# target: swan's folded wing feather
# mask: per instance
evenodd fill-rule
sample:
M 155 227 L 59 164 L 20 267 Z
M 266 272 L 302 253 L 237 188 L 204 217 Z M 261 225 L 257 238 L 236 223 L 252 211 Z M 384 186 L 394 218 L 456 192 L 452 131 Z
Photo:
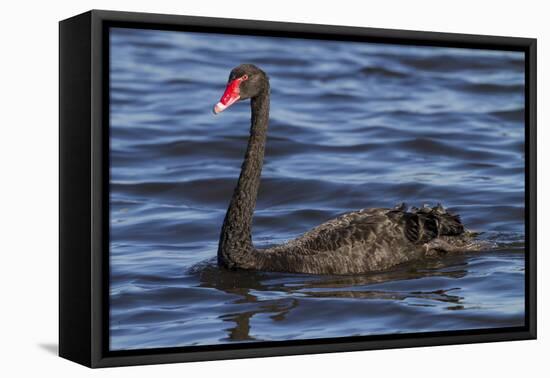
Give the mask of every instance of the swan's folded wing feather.
M 405 220 L 405 227 L 404 232 L 407 239 L 414 243 L 426 243 L 440 236 L 456 236 L 464 233 L 464 227 L 459 216 L 446 212 L 442 212 L 437 208 L 433 208 L 428 211 L 422 210 L 410 213 L 402 213 Z
M 335 251 L 343 247 L 352 246 L 357 243 L 367 241 L 376 237 L 376 235 L 381 234 L 381 229 L 385 227 L 390 228 L 392 227 L 390 220 L 384 213 L 381 209 L 369 209 L 369 211 L 361 211 L 345 214 L 330 221 L 326 222 L 312 230 L 296 240 L 304 249 L 312 253 L 316 252 Z

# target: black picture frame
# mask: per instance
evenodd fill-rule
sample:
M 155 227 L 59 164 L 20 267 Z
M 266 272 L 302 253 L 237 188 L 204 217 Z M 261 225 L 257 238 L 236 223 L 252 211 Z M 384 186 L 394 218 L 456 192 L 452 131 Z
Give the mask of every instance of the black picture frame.
M 90 367 L 100 367 L 287 355 L 488 342 L 532 339 L 536 338 L 536 60 L 536 39 L 335 26 L 214 18 L 93 10 L 60 22 L 59 27 L 59 147 L 60 190 L 59 195 L 59 356 Z M 166 30 L 177 30 L 354 41 L 382 42 L 395 44 L 479 48 L 525 52 L 525 150 L 526 165 L 525 186 L 526 268 L 525 303 L 526 325 L 522 327 L 422 333 L 273 342 L 119 351 L 108 351 L 108 310 L 109 275 L 108 252 L 109 214 L 108 197 L 109 191 L 108 68 L 108 28 L 114 26 Z

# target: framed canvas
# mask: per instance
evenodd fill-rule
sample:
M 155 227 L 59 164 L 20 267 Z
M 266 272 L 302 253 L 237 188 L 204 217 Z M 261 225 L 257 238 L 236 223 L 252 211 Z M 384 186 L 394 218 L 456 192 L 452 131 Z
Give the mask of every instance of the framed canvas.
M 528 339 L 536 338 L 536 39 L 102 11 L 94 10 L 60 22 L 60 346 L 60 356 L 91 367 L 98 367 Z

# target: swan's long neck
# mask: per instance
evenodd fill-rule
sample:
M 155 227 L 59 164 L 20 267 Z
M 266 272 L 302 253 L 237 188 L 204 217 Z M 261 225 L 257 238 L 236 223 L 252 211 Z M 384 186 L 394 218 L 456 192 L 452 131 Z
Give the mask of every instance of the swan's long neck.
M 245 267 L 249 264 L 253 264 L 252 255 L 254 250 L 251 231 L 254 211 L 259 188 L 265 148 L 269 116 L 269 88 L 267 88 L 251 100 L 251 122 L 250 135 L 246 152 L 239 179 L 225 217 L 221 232 L 218 253 L 218 262 L 230 268 L 238 264 L 239 267 Z

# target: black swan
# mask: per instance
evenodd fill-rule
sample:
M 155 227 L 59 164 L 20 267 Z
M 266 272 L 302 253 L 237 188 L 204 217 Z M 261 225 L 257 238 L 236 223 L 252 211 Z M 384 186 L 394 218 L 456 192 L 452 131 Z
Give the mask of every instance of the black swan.
M 251 228 L 261 176 L 269 117 L 270 97 L 269 79 L 261 69 L 251 64 L 242 64 L 231 71 L 225 92 L 213 110 L 216 115 L 240 100 L 251 99 L 251 123 L 249 140 L 241 172 L 222 226 L 217 257 L 219 265 L 227 268 L 266 271 L 317 274 L 354 274 L 386 270 L 397 265 L 428 257 L 436 257 L 448 253 L 475 249 L 472 233 L 466 231 L 458 215 L 452 214 L 441 206 L 407 209 L 404 204 L 391 208 L 380 208 L 364 209 L 339 216 L 320 225 L 299 237 L 284 244 L 264 249 L 255 248 L 252 241 Z

